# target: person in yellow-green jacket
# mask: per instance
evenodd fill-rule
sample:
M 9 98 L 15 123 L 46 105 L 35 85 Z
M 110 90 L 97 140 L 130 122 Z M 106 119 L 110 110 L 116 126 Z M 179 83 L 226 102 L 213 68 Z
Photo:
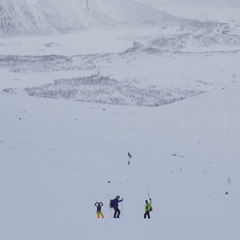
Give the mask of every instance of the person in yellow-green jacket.
M 144 218 L 145 220 L 147 216 L 149 220 L 150 218 L 150 213 L 152 210 L 152 202 L 151 198 L 149 199 L 150 201 L 149 203 L 147 199 L 145 202 L 146 203 L 145 208 Z

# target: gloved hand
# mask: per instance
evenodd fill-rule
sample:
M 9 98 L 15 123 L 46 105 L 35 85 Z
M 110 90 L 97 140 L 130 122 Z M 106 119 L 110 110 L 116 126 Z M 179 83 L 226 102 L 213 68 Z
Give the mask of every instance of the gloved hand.
M 151 199 L 150 197 L 150 201 L 153 201 Z
M 122 202 L 124 199 L 125 198 L 122 198 Z

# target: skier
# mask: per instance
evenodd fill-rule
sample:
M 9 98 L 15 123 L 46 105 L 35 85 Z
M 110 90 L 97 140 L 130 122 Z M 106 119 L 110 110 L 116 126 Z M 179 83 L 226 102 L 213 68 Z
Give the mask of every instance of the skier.
M 97 208 L 97 217 L 100 218 L 100 215 L 103 219 L 104 217 L 104 216 L 101 210 L 101 209 L 103 205 L 103 203 L 101 202 L 96 202 L 95 205 Z
M 120 218 L 120 214 L 121 212 L 118 207 L 118 203 L 123 201 L 124 200 L 123 197 L 120 201 L 119 198 L 120 200 L 120 196 L 117 195 L 116 198 L 110 201 L 110 207 L 114 208 L 115 212 L 114 211 L 114 216 L 112 217 L 116 218 Z
M 128 151 L 128 159 L 129 157 L 128 165 L 132 164 L 131 163 L 130 161 L 132 157 L 132 156 Z
M 152 202 L 151 198 L 149 199 L 150 201 L 149 203 L 147 199 L 145 202 L 146 203 L 145 208 L 144 218 L 145 220 L 147 216 L 149 220 L 150 218 L 150 213 L 152 210 Z

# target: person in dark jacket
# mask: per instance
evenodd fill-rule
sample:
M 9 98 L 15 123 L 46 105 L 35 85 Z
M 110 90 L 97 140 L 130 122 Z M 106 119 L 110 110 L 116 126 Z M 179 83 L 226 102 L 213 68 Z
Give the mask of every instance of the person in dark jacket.
M 119 198 L 120 200 L 120 196 L 115 196 L 117 197 L 113 200 L 112 204 L 113 204 L 114 211 L 115 210 L 113 218 L 120 218 L 120 214 L 121 212 L 118 207 L 118 203 L 123 201 L 124 200 L 123 197 L 120 201 Z
M 151 198 L 149 199 L 150 201 L 149 203 L 147 199 L 145 202 L 146 203 L 145 208 L 144 218 L 145 220 L 147 216 L 149 220 L 150 218 L 150 213 L 152 210 L 152 202 Z
M 100 218 L 100 215 L 103 219 L 104 217 L 104 216 L 101 210 L 101 209 L 103 205 L 103 203 L 101 202 L 96 202 L 95 205 L 97 208 L 97 217 Z

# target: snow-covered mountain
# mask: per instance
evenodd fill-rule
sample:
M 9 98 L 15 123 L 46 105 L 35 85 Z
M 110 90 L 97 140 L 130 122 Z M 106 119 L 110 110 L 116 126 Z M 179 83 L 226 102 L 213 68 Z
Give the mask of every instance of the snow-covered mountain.
M 157 5 L 161 6 L 160 5 L 164 6 L 169 5 L 173 6 L 190 7 L 224 7 L 240 7 L 240 1 L 238 0 L 195 0 L 180 0 L 182 1 L 174 0 L 133 0 L 136 2 L 142 3 L 148 5 L 153 5 L 151 6 Z
M 225 22 L 229 22 L 233 25 L 237 25 L 240 26 L 240 1 L 238 0 L 184 0 L 180 1 L 174 0 L 134 0 L 134 1 L 151 7 L 180 18 L 197 19 L 201 19 L 201 21 L 208 21 L 206 20 Z
M 0 0 L 0 36 L 5 36 L 31 34 L 46 34 L 59 33 L 73 31 L 77 31 L 94 27 L 101 27 L 126 26 L 130 27 L 135 26 L 163 26 L 178 22 L 177 18 L 162 12 L 155 10 L 151 8 L 134 2 L 130 0 L 70 0 L 66 1 L 62 0 L 17 0 Z

